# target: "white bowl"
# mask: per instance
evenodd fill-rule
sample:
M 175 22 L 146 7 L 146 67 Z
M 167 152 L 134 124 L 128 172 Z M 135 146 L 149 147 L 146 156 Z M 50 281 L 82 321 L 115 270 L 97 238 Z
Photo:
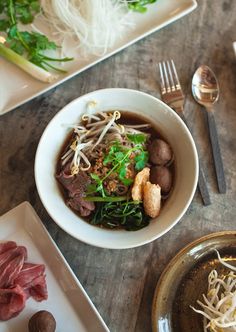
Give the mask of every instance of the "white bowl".
M 154 240 L 161 236 L 171 229 L 180 219 L 184 214 L 190 204 L 195 192 L 198 178 L 198 158 L 196 148 L 191 135 L 185 124 L 174 111 L 161 101 L 154 97 L 142 92 L 133 90 L 116 88 L 95 91 L 80 97 L 73 101 L 62 109 L 50 122 L 46 128 L 40 140 L 37 150 L 35 161 L 35 177 L 37 189 L 42 202 L 47 211 L 54 221 L 66 232 L 72 236 L 86 243 L 99 247 L 114 249 L 120 249 L 136 247 L 145 244 Z M 175 157 L 175 182 L 173 191 L 163 208 L 159 217 L 151 222 L 147 227 L 137 231 L 113 230 L 106 229 L 91 225 L 76 215 L 65 203 L 55 177 L 55 169 L 58 157 L 66 137 L 71 129 L 68 129 L 68 125 L 78 123 L 81 116 L 85 111 L 87 103 L 91 101 L 96 101 L 98 109 L 103 110 L 119 109 L 142 115 L 154 122 L 161 130 L 173 150 Z

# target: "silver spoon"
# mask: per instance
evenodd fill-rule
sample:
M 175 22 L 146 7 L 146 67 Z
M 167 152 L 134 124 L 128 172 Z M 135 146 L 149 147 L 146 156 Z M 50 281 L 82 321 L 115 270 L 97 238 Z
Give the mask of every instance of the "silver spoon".
M 209 67 L 202 65 L 196 71 L 193 77 L 192 82 L 192 90 L 193 96 L 197 102 L 206 108 L 210 138 L 212 149 L 217 180 L 219 192 L 224 194 L 226 191 L 226 185 L 223 164 L 221 156 L 220 148 L 214 115 L 213 108 L 214 103 L 218 100 L 219 96 L 219 86 L 215 75 Z

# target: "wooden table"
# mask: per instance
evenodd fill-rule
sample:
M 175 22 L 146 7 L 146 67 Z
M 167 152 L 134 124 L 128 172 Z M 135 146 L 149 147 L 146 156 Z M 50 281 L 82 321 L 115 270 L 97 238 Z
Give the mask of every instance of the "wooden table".
M 0 214 L 3 214 L 23 201 L 28 200 L 34 207 L 65 257 L 112 332 L 151 331 L 151 315 L 152 299 L 157 281 L 165 266 L 178 250 L 193 240 L 206 234 L 222 230 L 235 230 L 236 200 L 236 96 L 235 90 L 236 82 L 236 60 L 231 43 L 236 39 L 236 0 L 198 0 L 198 8 L 191 14 L 157 32 L 45 94 L 11 112 L 0 117 L 0 141 L 1 197 Z M 111 87 L 120 87 L 137 89 L 160 97 L 155 65 L 158 61 L 172 57 L 175 61 L 186 96 L 185 112 L 195 139 L 199 147 L 199 153 L 207 178 L 213 205 L 203 207 L 200 195 L 196 193 L 191 205 L 182 220 L 168 233 L 150 244 L 138 248 L 126 250 L 109 250 L 96 248 L 82 243 L 68 235 L 57 226 L 47 214 L 39 199 L 34 180 L 34 158 L 39 139 L 50 119 L 65 105 L 78 96 L 97 89 Z M 216 73 L 220 83 L 221 97 L 217 105 L 215 114 L 228 187 L 225 195 L 218 194 L 204 112 L 191 98 L 191 78 L 196 68 L 203 63 L 209 65 Z

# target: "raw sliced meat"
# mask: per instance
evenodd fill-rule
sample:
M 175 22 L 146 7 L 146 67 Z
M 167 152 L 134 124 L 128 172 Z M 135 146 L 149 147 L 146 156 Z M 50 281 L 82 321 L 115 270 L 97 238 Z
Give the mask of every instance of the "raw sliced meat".
M 18 285 L 14 286 L 16 287 L 5 289 L 0 289 L 0 320 L 4 321 L 9 319 L 17 315 L 24 309 L 26 300 L 26 295 L 22 288 Z
M 0 274 L 0 288 L 6 288 L 13 285 L 14 281 L 19 274 L 23 266 L 24 260 L 24 255 L 23 253 L 10 260 L 8 263 L 5 267 L 4 269 L 1 269 Z
M 18 276 L 15 280 L 15 283 L 21 286 L 25 291 L 27 293 L 27 297 L 31 296 L 37 301 L 41 301 L 47 299 L 48 295 L 47 291 L 45 275 L 45 267 L 43 264 L 39 264 L 25 263 L 21 271 Z
M 28 284 L 30 284 L 32 280 L 39 276 L 44 274 L 45 270 L 45 266 L 42 264 L 24 263 L 24 264 L 18 276 L 15 280 L 15 283 L 18 284 L 23 287 Z
M 6 242 L 0 243 L 0 254 L 10 249 L 18 247 L 17 246 L 17 244 L 13 241 L 10 241 Z
M 36 301 L 40 301 L 45 300 L 48 298 L 48 295 L 46 281 L 45 274 L 34 279 L 29 287 L 28 290 L 30 294 Z
M 27 256 L 27 249 L 23 246 L 19 246 L 13 241 L 7 241 L 9 242 L 0 243 L 0 320 L 7 320 L 19 314 L 25 306 L 26 299 L 32 296 L 37 301 L 41 301 L 47 299 L 48 295 L 46 282 L 45 267 L 43 264 L 35 264 L 26 262 Z
M 10 249 L 6 251 L 1 254 L 0 255 L 0 273 L 1 275 L 1 271 L 5 269 L 6 265 L 8 265 L 8 264 L 11 260 L 19 255 L 21 255 L 23 254 L 25 261 L 27 258 L 27 251 L 25 247 L 23 246 L 18 246 L 18 247 Z

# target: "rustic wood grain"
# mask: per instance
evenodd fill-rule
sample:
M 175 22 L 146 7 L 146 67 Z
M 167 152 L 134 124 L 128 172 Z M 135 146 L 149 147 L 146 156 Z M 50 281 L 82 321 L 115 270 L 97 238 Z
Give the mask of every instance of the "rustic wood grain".
M 197 9 L 189 15 L 131 46 L 125 50 L 66 82 L 42 96 L 37 98 L 0 118 L 0 164 L 1 176 L 0 180 L 1 196 L 0 215 L 27 199 L 34 207 L 68 262 L 86 290 L 112 332 L 151 332 L 151 313 L 152 299 L 157 280 L 169 260 L 185 245 L 196 238 L 215 231 L 236 229 L 235 223 L 236 207 L 235 202 L 236 190 L 236 60 L 231 43 L 236 39 L 236 0 L 199 0 Z M 167 234 L 152 243 L 139 248 L 126 250 L 109 250 L 92 247 L 72 238 L 59 228 L 48 215 L 41 203 L 36 190 L 33 171 L 35 153 L 39 139 L 48 122 L 62 107 L 75 98 L 87 92 L 106 87 L 126 87 L 143 91 L 159 97 L 158 78 L 154 69 L 156 63 L 160 60 L 174 58 L 186 97 L 185 114 L 199 148 L 199 153 L 207 178 L 213 204 L 204 208 L 197 192 L 192 203 L 182 220 Z M 218 194 L 204 110 L 193 101 L 190 84 L 192 75 L 197 67 L 203 63 L 209 65 L 215 72 L 219 80 L 221 91 L 221 97 L 215 108 L 215 114 L 227 183 L 227 193 L 223 195 Z

